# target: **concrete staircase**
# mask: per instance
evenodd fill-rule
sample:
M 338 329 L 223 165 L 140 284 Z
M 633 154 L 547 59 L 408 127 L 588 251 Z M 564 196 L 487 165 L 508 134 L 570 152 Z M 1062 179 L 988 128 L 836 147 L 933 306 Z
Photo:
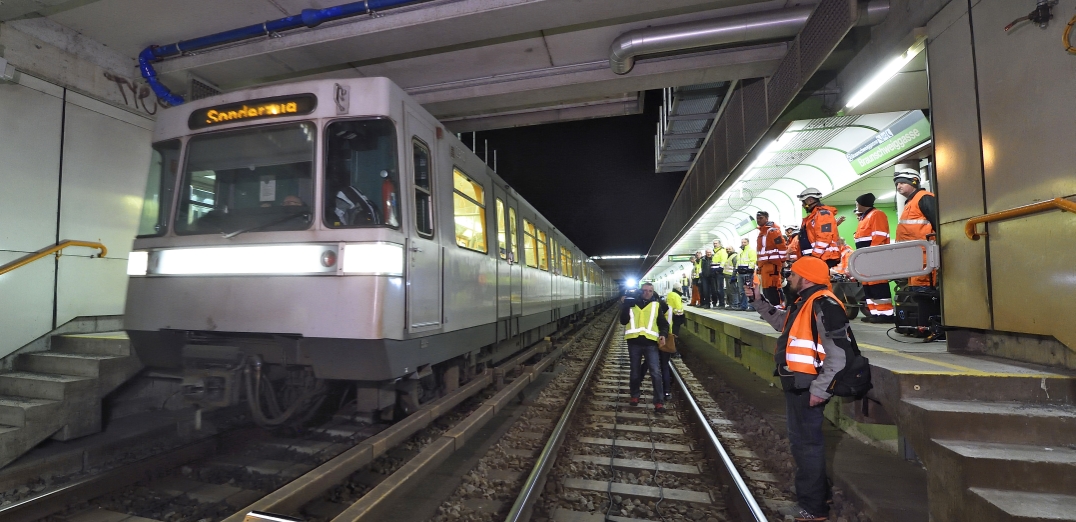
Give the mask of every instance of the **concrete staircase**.
M 0 373 L 0 467 L 5 466 L 46 439 L 67 440 L 99 432 L 102 424 L 102 398 L 141 370 L 141 363 L 132 352 L 125 332 L 61 335 L 52 337 L 50 351 L 19 354 L 14 363 L 15 371 Z
M 1038 379 L 1009 377 L 994 386 L 997 390 L 995 398 L 1025 398 L 1021 401 L 914 398 L 902 398 L 901 413 L 914 447 L 927 468 L 932 520 L 991 522 L 996 521 L 1076 521 L 1076 409 L 1070 396 L 1074 383 L 1067 382 L 1069 392 L 1050 400 L 1032 398 L 1032 390 L 1042 386 Z M 1013 388 L 1025 387 L 1022 394 Z M 1054 379 L 1056 385 L 1065 379 Z

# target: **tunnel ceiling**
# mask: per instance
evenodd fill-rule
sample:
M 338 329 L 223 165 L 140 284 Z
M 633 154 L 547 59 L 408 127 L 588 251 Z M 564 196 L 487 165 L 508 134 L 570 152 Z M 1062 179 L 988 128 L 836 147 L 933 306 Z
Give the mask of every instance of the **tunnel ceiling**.
M 204 51 L 158 63 L 157 70 L 165 83 L 176 92 L 186 92 L 191 75 L 226 90 L 270 82 L 302 79 L 386 76 L 404 88 L 456 132 L 585 117 L 618 115 L 642 112 L 637 93 L 651 89 L 770 75 L 788 47 L 782 42 L 640 60 L 632 73 L 618 77 L 608 68 L 609 44 L 622 33 L 635 29 L 815 3 L 811 1 L 709 0 L 668 0 L 661 2 L 624 2 L 617 0 L 433 0 L 384 11 L 373 17 L 365 15 Z M 162 45 L 299 13 L 304 9 L 334 6 L 347 0 L 190 0 L 179 2 L 160 0 L 5 0 L 0 6 L 0 21 L 44 16 L 132 59 L 147 45 Z M 484 125 L 471 120 L 491 115 L 512 115 Z M 553 114 L 535 114 L 546 108 Z

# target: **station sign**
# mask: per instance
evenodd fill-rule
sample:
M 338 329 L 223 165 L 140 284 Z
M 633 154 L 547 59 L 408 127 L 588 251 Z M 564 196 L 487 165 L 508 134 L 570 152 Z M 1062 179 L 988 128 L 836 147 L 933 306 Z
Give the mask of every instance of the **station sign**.
M 921 110 L 914 110 L 899 119 L 887 128 L 883 129 L 873 137 L 854 148 L 846 156 L 856 174 L 861 175 L 918 146 L 930 139 L 931 135 L 930 123 Z
M 317 97 L 312 94 L 299 94 L 293 95 L 259 99 L 194 110 L 188 119 L 188 125 L 191 130 L 201 129 L 220 125 L 245 121 L 295 116 L 309 114 L 315 110 L 317 105 Z
M 693 254 L 681 254 L 679 255 L 668 255 L 668 262 L 690 262 Z

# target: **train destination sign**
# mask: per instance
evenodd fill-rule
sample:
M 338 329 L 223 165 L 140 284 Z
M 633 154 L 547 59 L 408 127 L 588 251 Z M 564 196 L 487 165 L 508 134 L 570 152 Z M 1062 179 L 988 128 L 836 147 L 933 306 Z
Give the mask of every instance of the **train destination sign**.
M 317 97 L 311 93 L 267 98 L 200 109 L 191 113 L 188 122 L 189 129 L 193 130 L 242 121 L 303 115 L 312 113 L 317 105 Z
M 856 174 L 861 175 L 927 141 L 931 135 L 930 123 L 921 110 L 914 110 L 899 119 L 887 128 L 883 129 L 873 137 L 853 149 L 846 156 Z

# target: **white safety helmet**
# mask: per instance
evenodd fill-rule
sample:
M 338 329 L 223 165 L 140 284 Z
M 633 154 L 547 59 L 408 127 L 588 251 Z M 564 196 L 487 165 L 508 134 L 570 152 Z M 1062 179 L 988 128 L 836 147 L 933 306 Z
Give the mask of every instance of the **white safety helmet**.
M 806 200 L 807 198 L 811 198 L 820 199 L 822 195 L 821 191 L 819 189 L 811 187 L 812 188 L 807 188 L 799 194 L 798 193 L 797 197 L 801 202 Z
M 917 187 L 921 184 L 921 176 L 916 164 L 912 163 L 899 163 L 895 166 L 895 170 L 893 178 L 893 183 L 907 183 Z

